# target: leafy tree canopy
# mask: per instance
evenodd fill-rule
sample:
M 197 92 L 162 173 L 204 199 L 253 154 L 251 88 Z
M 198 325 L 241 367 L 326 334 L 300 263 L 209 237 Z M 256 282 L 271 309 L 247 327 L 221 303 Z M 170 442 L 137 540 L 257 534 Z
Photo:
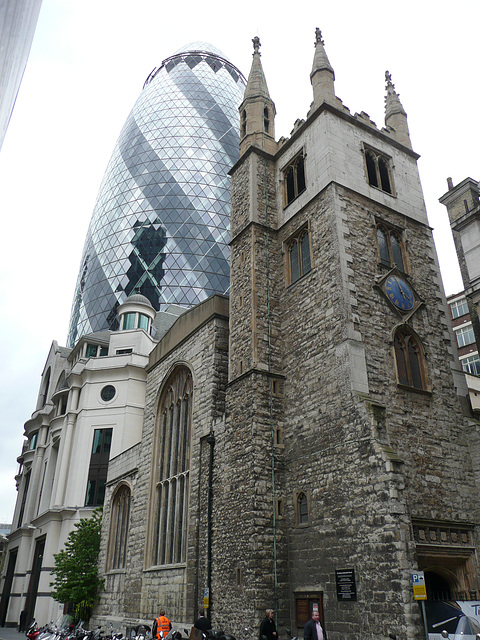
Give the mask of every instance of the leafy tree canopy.
M 82 518 L 75 526 L 75 530 L 70 533 L 64 547 L 59 553 L 54 555 L 55 565 L 51 572 L 55 575 L 55 581 L 49 585 L 53 588 L 52 597 L 60 603 L 68 603 L 74 605 L 83 604 L 90 608 L 95 602 L 99 591 L 103 586 L 103 582 L 98 575 L 97 562 L 99 551 L 102 513 L 99 508 L 93 512 L 92 518 Z

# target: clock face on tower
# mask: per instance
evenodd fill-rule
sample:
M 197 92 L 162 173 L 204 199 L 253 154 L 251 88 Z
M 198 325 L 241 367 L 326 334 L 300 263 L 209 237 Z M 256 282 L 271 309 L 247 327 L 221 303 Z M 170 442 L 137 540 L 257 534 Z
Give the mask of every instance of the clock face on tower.
M 388 298 L 400 311 L 408 311 L 412 309 L 415 303 L 415 299 L 414 294 L 410 286 L 403 279 L 396 275 L 390 275 L 385 282 L 385 287 Z

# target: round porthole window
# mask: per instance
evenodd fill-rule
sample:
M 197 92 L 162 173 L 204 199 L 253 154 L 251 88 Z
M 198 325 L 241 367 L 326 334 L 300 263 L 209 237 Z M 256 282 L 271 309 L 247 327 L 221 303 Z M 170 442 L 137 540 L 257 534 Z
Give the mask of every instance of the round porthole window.
M 108 385 L 104 387 L 103 387 L 101 391 L 101 399 L 106 402 L 110 401 L 111 400 L 115 397 L 116 393 L 116 388 L 112 385 Z

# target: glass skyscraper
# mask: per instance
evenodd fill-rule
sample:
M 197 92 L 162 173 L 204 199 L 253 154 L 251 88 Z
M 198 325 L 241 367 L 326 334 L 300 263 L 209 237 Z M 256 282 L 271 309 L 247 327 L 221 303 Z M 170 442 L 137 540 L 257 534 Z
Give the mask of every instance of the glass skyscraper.
M 219 50 L 207 43 L 195 42 L 181 49 L 151 72 L 122 130 L 102 181 L 86 239 L 72 307 L 68 340 L 71 347 L 83 334 L 117 327 L 116 309 L 134 290 L 146 296 L 158 311 L 172 303 L 191 307 L 213 294 L 227 292 L 229 285 L 229 246 L 230 180 L 227 173 L 239 157 L 239 120 L 238 107 L 243 97 L 246 81 L 238 69 L 227 60 Z

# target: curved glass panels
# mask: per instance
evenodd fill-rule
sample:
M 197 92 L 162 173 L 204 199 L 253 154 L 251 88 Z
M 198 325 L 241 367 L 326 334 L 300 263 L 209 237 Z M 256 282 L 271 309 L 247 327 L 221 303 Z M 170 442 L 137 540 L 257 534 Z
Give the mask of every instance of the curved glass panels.
M 245 78 L 217 49 L 206 43 L 195 42 L 175 53 L 150 74 L 139 97 L 122 130 L 102 181 L 85 243 L 71 314 L 68 345 L 72 347 L 82 335 L 100 330 L 118 328 L 116 309 L 134 290 L 146 296 L 157 310 L 171 303 L 191 307 L 214 293 L 226 293 L 229 285 L 229 246 L 230 180 L 227 173 L 239 157 L 239 106 L 245 90 Z

